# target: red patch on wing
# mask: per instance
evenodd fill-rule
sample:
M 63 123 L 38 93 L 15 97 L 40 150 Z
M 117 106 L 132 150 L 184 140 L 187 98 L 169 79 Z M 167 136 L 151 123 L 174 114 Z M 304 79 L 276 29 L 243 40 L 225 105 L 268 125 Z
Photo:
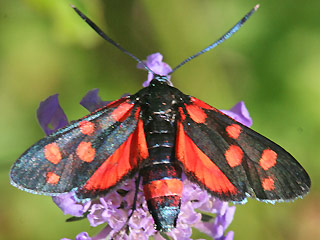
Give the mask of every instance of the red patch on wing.
M 142 120 L 139 119 L 137 127 L 135 130 L 121 146 L 101 165 L 87 182 L 83 188 L 87 190 L 104 190 L 116 185 L 123 177 L 131 171 L 137 168 L 140 163 L 142 159 L 146 159 L 148 156 L 148 150 Z
M 113 108 L 120 105 L 122 103 L 126 101 L 128 101 L 128 97 L 124 97 L 119 99 L 118 99 L 107 104 L 108 109 L 109 108 Z
M 275 189 L 274 183 L 274 179 L 273 181 L 272 177 L 267 177 L 269 178 L 265 178 L 262 182 L 262 186 L 264 190 L 270 191 Z
M 185 132 L 182 123 L 178 121 L 177 128 L 177 132 L 176 155 L 177 159 L 182 163 L 187 173 L 191 173 L 195 178 L 210 190 L 217 193 L 222 194 L 235 194 L 239 193 L 238 191 L 225 175 L 195 144 Z
M 188 113 L 193 121 L 197 123 L 204 123 L 207 117 L 207 116 L 203 109 L 196 105 L 192 104 L 189 105 L 185 104 L 186 108 L 188 112 Z
M 163 179 L 161 180 L 156 180 L 144 185 L 143 184 L 143 189 L 146 200 L 147 200 L 158 197 L 173 195 L 176 195 L 180 197 L 182 196 L 183 184 L 181 180 L 175 179 Z
M 53 185 L 57 184 L 59 182 L 60 176 L 53 172 L 48 172 L 46 176 L 46 182 Z
M 265 149 L 263 152 L 259 161 L 260 166 L 265 170 L 267 170 L 275 165 L 277 160 L 277 153 L 270 149 Z
M 94 131 L 94 123 L 84 120 L 85 121 L 81 121 L 79 124 L 79 127 L 82 134 L 89 135 L 93 133 Z
M 187 118 L 186 117 L 182 108 L 183 107 L 179 107 L 180 117 L 181 117 L 181 121 L 183 121 Z
M 217 111 L 217 109 L 215 109 L 215 108 L 200 100 L 196 98 L 192 97 L 190 97 L 190 100 L 196 105 L 202 108 L 210 110 L 214 110 Z
M 47 144 L 44 148 L 44 152 L 45 158 L 49 161 L 54 164 L 58 164 L 61 161 L 62 157 L 60 150 L 60 149 L 57 143 L 49 143 L 51 144 Z
M 228 163 L 232 168 L 240 165 L 242 161 L 243 156 L 243 152 L 239 146 L 234 145 L 230 145 L 229 149 L 225 152 L 225 157 Z
M 234 139 L 237 139 L 239 136 L 242 130 L 241 126 L 237 124 L 233 124 L 231 125 L 226 127 L 226 131 L 229 136 L 230 137 Z
M 135 113 L 135 119 L 138 120 L 139 119 L 140 111 L 140 107 L 138 107 Z
M 94 161 L 93 160 L 95 156 L 95 150 L 92 146 L 91 142 L 80 142 L 80 143 L 77 148 L 76 152 L 77 156 L 83 161 L 88 162 Z
M 115 121 L 119 121 L 121 122 L 125 120 L 131 113 L 131 111 L 134 105 L 133 103 L 129 103 L 125 102 L 121 104 L 116 108 L 114 109 L 112 113 L 112 117 Z

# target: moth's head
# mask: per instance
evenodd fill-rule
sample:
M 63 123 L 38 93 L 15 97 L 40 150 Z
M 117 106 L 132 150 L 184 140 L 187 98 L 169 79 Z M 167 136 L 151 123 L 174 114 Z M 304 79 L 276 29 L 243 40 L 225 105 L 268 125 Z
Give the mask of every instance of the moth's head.
M 170 76 L 164 75 L 156 75 L 158 74 L 154 75 L 154 76 L 153 80 L 157 80 L 156 81 L 168 83 L 169 81 L 168 77 Z
M 170 86 L 174 86 L 173 85 L 169 78 L 170 78 L 170 75 L 163 75 L 153 74 L 153 77 L 151 81 L 150 81 L 147 86 L 155 84 L 166 84 Z M 146 82 L 148 82 L 147 80 L 143 85 L 145 85 Z

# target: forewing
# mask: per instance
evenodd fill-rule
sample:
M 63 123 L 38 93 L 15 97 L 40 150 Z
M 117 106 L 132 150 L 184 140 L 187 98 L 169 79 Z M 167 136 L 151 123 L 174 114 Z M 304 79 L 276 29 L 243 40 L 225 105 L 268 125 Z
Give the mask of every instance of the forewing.
M 95 187 L 103 186 L 105 190 L 112 187 L 126 177 L 128 174 L 136 171 L 143 156 L 147 156 L 147 151 L 140 155 L 140 151 L 136 150 L 134 159 L 129 159 L 130 149 L 134 144 L 133 139 L 139 138 L 143 144 L 144 132 L 138 127 L 140 107 L 128 97 L 113 102 L 102 108 L 79 120 L 72 122 L 67 126 L 44 138 L 39 141 L 22 154 L 13 166 L 10 173 L 11 183 L 18 188 L 34 193 L 49 195 L 56 195 L 60 193 L 68 192 L 74 189 L 81 189 L 88 181 L 91 187 L 81 190 L 80 198 L 90 195 L 90 191 L 95 193 Z M 101 166 L 110 166 L 104 169 L 105 176 L 96 177 L 92 180 L 96 173 L 101 171 Z M 106 178 L 112 179 L 107 183 Z M 125 150 L 120 153 L 119 149 Z M 136 130 L 139 129 L 138 134 Z
M 309 176 L 301 166 L 288 152 L 278 145 L 249 128 L 234 120 L 216 109 L 201 101 L 190 96 L 179 109 L 180 113 L 180 120 L 178 121 L 177 146 L 176 154 L 179 161 L 183 164 L 186 174 L 191 180 L 195 181 L 214 195 L 223 200 L 241 201 L 247 196 L 255 197 L 261 200 L 290 200 L 306 194 L 309 190 L 311 184 Z

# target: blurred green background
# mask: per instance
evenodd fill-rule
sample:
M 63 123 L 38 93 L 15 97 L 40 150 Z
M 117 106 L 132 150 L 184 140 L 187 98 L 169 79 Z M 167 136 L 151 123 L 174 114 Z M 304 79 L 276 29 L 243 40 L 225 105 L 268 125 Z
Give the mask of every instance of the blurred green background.
M 0 184 L 1 188 L 0 207 L 0 239 L 58 239 L 63 237 L 74 238 L 80 231 L 87 231 L 92 235 L 99 231 L 95 228 L 91 228 L 86 220 L 75 223 L 65 223 L 66 216 L 54 205 L 50 197 L 33 195 L 16 189 L 9 184 L 8 172 L 10 167 L 23 151 L 44 135 L 34 116 L 39 103 L 51 94 L 60 93 L 60 102 L 70 120 L 79 118 L 88 112 L 78 104 L 89 89 L 99 88 L 101 97 L 105 100 L 117 99 L 124 93 L 136 93 L 148 74 L 144 71 L 136 69 L 136 62 L 105 42 L 74 13 L 68 4 L 73 3 L 83 11 L 114 39 L 141 59 L 154 52 L 162 52 L 165 61 L 173 67 L 183 60 L 217 39 L 234 24 L 258 2 L 250 0 L 174 0 L 151 1 L 147 0 L 84 0 L 80 1 L 64 0 L 34 0 L 10 1 L 0 0 L 0 107 L 1 111 L 0 126 Z M 260 0 L 261 8 L 237 34 L 214 50 L 187 64 L 173 75 L 172 80 L 175 86 L 187 94 L 191 94 L 221 109 L 228 109 L 240 100 L 244 100 L 254 121 L 252 128 L 275 141 L 292 153 L 310 174 L 313 183 L 311 191 L 303 200 L 273 205 L 251 200 L 245 205 L 238 207 L 232 225 L 228 228 L 235 231 L 235 239 L 320 239 L 320 184 L 320 110 L 320 30 L 319 23 L 320 1 L 312 0 L 305 3 L 298 1 Z

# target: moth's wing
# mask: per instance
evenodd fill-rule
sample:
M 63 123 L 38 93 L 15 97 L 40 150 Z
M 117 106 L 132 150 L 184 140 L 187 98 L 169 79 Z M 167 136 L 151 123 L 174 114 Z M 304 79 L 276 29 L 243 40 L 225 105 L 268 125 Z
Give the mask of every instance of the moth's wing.
M 184 103 L 179 107 L 180 117 L 177 124 L 176 158 L 183 164 L 186 175 L 189 179 L 197 183 L 213 195 L 225 201 L 241 201 L 248 196 L 255 197 L 261 200 L 290 200 L 305 195 L 309 190 L 311 183 L 309 176 L 299 163 L 288 152 L 278 145 L 265 137 L 229 117 L 218 110 L 195 98 L 186 96 L 187 98 Z
M 11 184 L 23 190 L 38 194 L 51 195 L 55 195 L 77 189 L 79 198 L 93 197 L 102 192 L 106 192 L 124 179 L 137 171 L 142 160 L 148 156 L 148 152 L 142 124 L 141 120 L 139 119 L 140 107 L 136 102 L 128 97 L 125 97 L 113 102 L 102 108 L 76 121 L 72 122 L 67 126 L 58 130 L 54 133 L 40 140 L 19 157 L 11 169 L 10 174 Z

